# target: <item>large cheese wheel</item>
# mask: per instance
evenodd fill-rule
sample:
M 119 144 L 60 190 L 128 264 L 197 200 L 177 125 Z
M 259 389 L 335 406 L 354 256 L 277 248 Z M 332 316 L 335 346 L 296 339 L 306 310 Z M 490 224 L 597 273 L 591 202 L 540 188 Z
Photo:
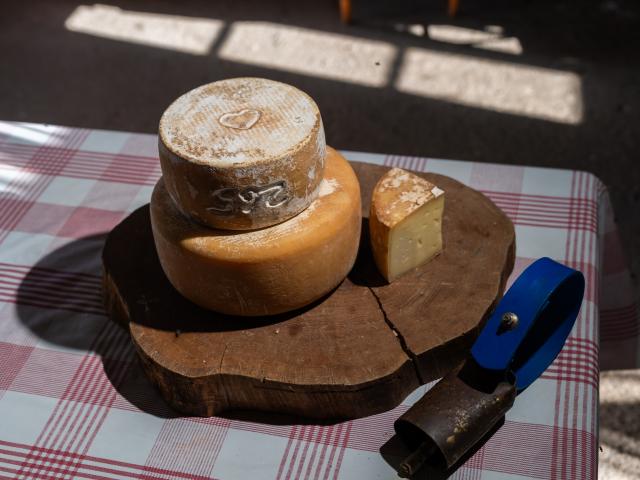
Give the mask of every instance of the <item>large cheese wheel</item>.
M 356 257 L 360 238 L 361 212 L 359 185 L 351 166 L 343 157 L 332 149 L 328 149 L 324 176 L 321 182 L 318 198 L 302 213 L 278 225 L 254 231 L 238 232 L 211 229 L 200 225 L 183 216 L 172 202 L 162 179 L 156 184 L 151 201 L 151 216 L 154 238 L 161 265 L 172 285 L 184 296 L 202 307 L 224 313 L 249 316 L 281 313 L 307 305 L 330 291 L 340 283 L 352 267 Z
M 164 113 L 159 124 L 159 154 L 166 188 L 180 210 L 200 222 L 213 228 L 248 230 L 274 225 L 294 216 L 309 206 L 317 198 L 323 173 L 326 146 L 323 125 L 317 105 L 308 95 L 290 85 L 259 78 L 237 78 L 215 82 L 195 89 L 178 98 Z

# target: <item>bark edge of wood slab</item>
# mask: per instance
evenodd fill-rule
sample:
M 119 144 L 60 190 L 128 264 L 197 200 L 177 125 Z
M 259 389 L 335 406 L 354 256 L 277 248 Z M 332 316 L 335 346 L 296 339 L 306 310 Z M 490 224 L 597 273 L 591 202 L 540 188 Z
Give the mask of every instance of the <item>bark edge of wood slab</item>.
M 446 191 L 443 227 L 444 252 L 432 261 L 388 285 L 375 268 L 369 244 L 367 221 L 371 191 L 387 167 L 351 162 L 360 182 L 364 217 L 360 250 L 353 271 L 331 294 L 302 309 L 270 317 L 236 317 L 207 311 L 189 302 L 174 290 L 161 269 L 152 238 L 148 206 L 140 207 L 111 231 L 103 249 L 103 289 L 105 306 L 112 320 L 128 330 L 147 376 L 173 408 L 189 415 L 210 416 L 229 410 L 257 410 L 313 418 L 338 419 L 362 417 L 395 408 L 415 387 L 439 377 L 462 361 L 494 305 L 500 300 L 515 259 L 515 231 L 508 217 L 484 195 L 450 178 L 438 174 L 415 172 Z

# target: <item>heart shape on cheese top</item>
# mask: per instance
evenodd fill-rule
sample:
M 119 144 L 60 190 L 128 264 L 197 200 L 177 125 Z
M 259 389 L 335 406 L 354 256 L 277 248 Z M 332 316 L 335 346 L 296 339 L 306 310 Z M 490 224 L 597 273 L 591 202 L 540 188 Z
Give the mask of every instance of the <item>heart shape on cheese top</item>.
M 226 113 L 219 117 L 219 123 L 226 127 L 243 130 L 247 130 L 253 127 L 257 123 L 262 113 L 258 110 L 252 109 L 244 109 L 239 111 Z

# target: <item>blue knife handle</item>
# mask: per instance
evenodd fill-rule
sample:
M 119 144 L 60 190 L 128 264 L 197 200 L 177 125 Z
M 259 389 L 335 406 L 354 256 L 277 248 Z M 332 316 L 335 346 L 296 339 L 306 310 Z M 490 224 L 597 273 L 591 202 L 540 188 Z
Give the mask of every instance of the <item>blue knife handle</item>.
M 471 349 L 471 356 L 482 368 L 499 373 L 511 373 L 515 375 L 516 388 L 519 392 L 529 386 L 554 360 L 562 348 L 577 318 L 583 298 L 585 285 L 583 274 L 547 258 L 541 258 L 529 266 L 516 280 L 504 296 L 491 315 Z

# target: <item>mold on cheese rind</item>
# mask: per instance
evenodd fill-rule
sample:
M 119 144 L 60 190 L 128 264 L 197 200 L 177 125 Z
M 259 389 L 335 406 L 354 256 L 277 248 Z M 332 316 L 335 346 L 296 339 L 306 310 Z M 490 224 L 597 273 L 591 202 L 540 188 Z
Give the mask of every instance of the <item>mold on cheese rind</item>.
M 306 93 L 284 83 L 258 78 L 234 78 L 207 84 L 187 92 L 172 103 L 161 117 L 159 131 L 161 139 L 176 155 L 196 163 L 214 166 L 248 165 L 272 161 L 298 149 L 312 138 L 311 133 L 321 125 L 321 118 L 316 104 Z M 249 128 L 230 128 L 226 122 L 220 120 L 231 115 L 244 113 L 248 111 L 258 112 L 258 117 Z M 238 95 L 233 93 L 244 92 Z

